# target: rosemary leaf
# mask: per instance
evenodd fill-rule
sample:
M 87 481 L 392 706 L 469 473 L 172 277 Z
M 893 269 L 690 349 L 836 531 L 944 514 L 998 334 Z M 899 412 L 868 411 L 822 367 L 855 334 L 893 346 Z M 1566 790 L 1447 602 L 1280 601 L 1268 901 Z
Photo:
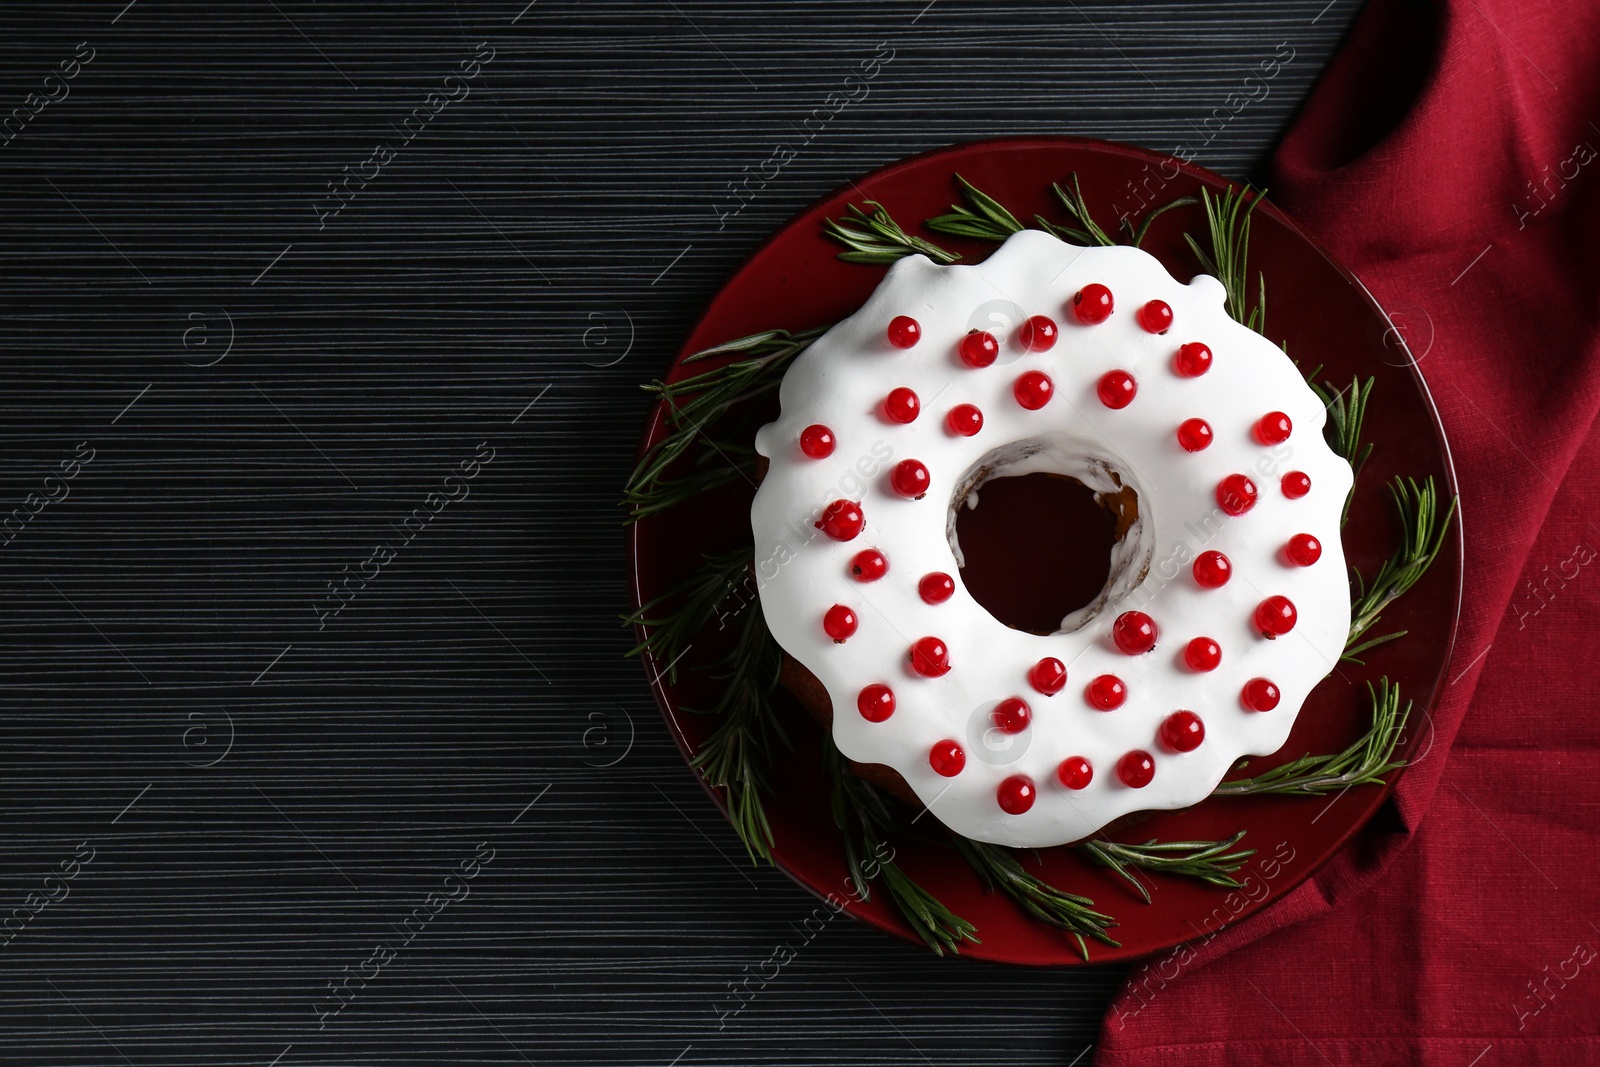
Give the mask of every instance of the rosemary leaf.
M 991 890 L 997 890 L 1012 898 L 1034 919 L 1064 931 L 1073 937 L 1084 960 L 1090 960 L 1085 936 L 1113 947 L 1121 947 L 1106 931 L 1117 924 L 1112 916 L 1094 910 L 1093 900 L 1052 887 L 1026 871 L 1014 853 L 1002 847 L 950 834 L 957 849 Z
M 1320 387 L 1308 377 L 1308 382 L 1321 400 L 1329 416 L 1324 432 L 1330 446 L 1351 465 L 1353 476 L 1358 476 L 1373 450 L 1373 444 L 1361 442 L 1361 434 L 1367 406 L 1375 381 L 1371 376 L 1364 382 L 1357 376 L 1346 390 L 1335 388 L 1332 382 L 1325 382 Z M 1342 510 L 1341 527 L 1347 523 L 1350 508 L 1354 495 L 1354 483 Z
M 825 332 L 828 327 L 818 327 L 807 330 L 793 332 L 781 329 L 774 329 L 762 331 L 703 349 L 684 358 L 680 363 L 687 364 L 718 356 L 735 354 L 756 355 L 772 354 L 786 350 L 788 346 L 798 342 L 808 343 Z M 684 383 L 679 383 L 673 387 L 680 390 Z
M 1050 232 L 1059 237 L 1065 237 L 1083 246 L 1096 245 L 1109 246 L 1117 243 L 1095 221 L 1082 193 L 1076 172 L 1069 175 L 1072 187 L 1070 195 L 1058 182 L 1051 185 L 1053 190 L 1067 212 L 1077 223 L 1077 227 L 1054 226 L 1041 217 L 1037 220 Z
M 845 245 L 848 250 L 839 254 L 838 258 L 847 262 L 873 264 L 888 264 L 912 254 L 923 254 L 936 263 L 947 264 L 960 260 L 959 256 L 906 233 L 880 203 L 867 201 L 870 213 L 852 204 L 847 207 L 848 216 L 842 220 L 827 220 L 824 224 L 824 234 Z
M 1131 869 L 1135 868 L 1197 879 L 1212 885 L 1235 889 L 1240 885 L 1232 876 L 1256 850 L 1250 849 L 1231 851 L 1246 834 L 1241 830 L 1228 840 L 1163 842 L 1153 839 L 1141 845 L 1124 844 L 1103 840 L 1084 841 L 1075 847 L 1097 863 L 1110 868 L 1130 883 L 1148 904 L 1150 898 L 1148 891 Z
M 1384 784 L 1383 775 L 1405 764 L 1392 758 L 1413 706 L 1408 700 L 1402 710 L 1400 689 L 1384 677 L 1375 689 L 1369 681 L 1367 687 L 1372 706 L 1372 720 L 1369 730 L 1339 754 L 1314 756 L 1307 755 L 1255 777 L 1222 782 L 1213 792 L 1212 796 L 1244 796 L 1262 794 L 1324 795 L 1362 784 Z
M 1389 485 L 1402 527 L 1401 543 L 1369 583 L 1352 567 L 1356 588 L 1346 655 L 1372 647 L 1376 642 L 1370 641 L 1352 649 L 1379 620 L 1382 610 L 1417 584 L 1439 553 L 1459 502 L 1454 498 L 1441 515 L 1437 492 L 1431 476 L 1421 483 L 1409 478 L 1397 477 Z
M 1122 219 L 1120 224 L 1127 233 L 1132 246 L 1140 248 L 1150 226 L 1161 214 L 1175 208 L 1197 204 L 1199 200 L 1192 196 L 1183 196 L 1151 210 L 1143 215 L 1137 228 L 1126 218 Z
M 949 213 L 926 220 L 925 225 L 928 229 L 938 233 L 996 241 L 1002 241 L 1025 228 L 1004 206 L 974 186 L 958 173 L 956 177 L 967 205 L 952 205 Z
M 1405 636 L 1410 631 L 1397 631 L 1375 638 L 1369 639 L 1353 647 L 1347 647 L 1340 659 L 1359 665 L 1364 665 L 1364 661 L 1357 657 L 1373 648 Z
M 1266 284 L 1264 272 L 1258 272 L 1258 291 L 1256 304 L 1253 313 L 1255 320 L 1254 328 L 1264 336 L 1267 330 L 1266 319 Z M 1281 345 L 1287 355 L 1287 342 L 1285 341 Z

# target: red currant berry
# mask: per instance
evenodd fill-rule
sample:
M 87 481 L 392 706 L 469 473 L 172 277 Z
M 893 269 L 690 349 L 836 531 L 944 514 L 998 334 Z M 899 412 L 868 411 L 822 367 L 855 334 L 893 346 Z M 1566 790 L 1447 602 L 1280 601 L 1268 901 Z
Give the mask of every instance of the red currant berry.
M 1255 613 L 1255 622 L 1258 629 L 1266 638 L 1273 639 L 1291 631 L 1297 620 L 1297 612 L 1292 602 L 1285 596 L 1275 595 L 1262 600 Z
M 1282 695 L 1275 684 L 1264 678 L 1255 678 L 1246 683 L 1242 691 L 1241 698 L 1243 706 L 1249 710 L 1259 712 L 1271 711 L 1278 706 Z
M 820 518 L 814 525 L 832 539 L 838 541 L 848 541 L 858 536 L 864 526 L 864 516 L 858 503 L 845 500 L 835 500 L 826 506 Z
M 1045 315 L 1035 315 L 1023 322 L 1018 331 L 1018 338 L 1025 352 L 1046 352 L 1055 345 L 1058 337 L 1058 327 L 1055 321 Z
M 895 711 L 896 702 L 893 692 L 886 684 L 872 684 L 863 688 L 858 695 L 858 711 L 865 720 L 876 723 L 886 721 Z
M 993 335 L 985 331 L 974 330 L 963 337 L 958 346 L 959 356 L 967 366 L 977 369 L 993 365 L 999 353 L 999 343 Z
M 1099 380 L 1097 386 L 1097 394 L 1100 400 L 1108 409 L 1119 410 L 1128 406 L 1137 394 L 1137 383 L 1131 375 L 1121 370 L 1114 370 L 1106 373 Z
M 1218 551 L 1207 551 L 1198 556 L 1192 568 L 1196 583 L 1205 588 L 1218 588 L 1226 584 L 1231 576 L 1232 569 L 1229 557 Z
M 1301 533 L 1292 537 L 1285 547 L 1286 554 L 1292 563 L 1299 566 L 1308 567 L 1316 563 L 1321 558 L 1322 548 L 1319 540 L 1310 534 Z
M 997 790 L 997 800 L 1002 810 L 1011 815 L 1020 815 L 1030 810 L 1036 799 L 1036 788 L 1032 779 L 1024 775 L 1014 775 L 1004 779 Z
M 1038 410 L 1047 404 L 1053 395 L 1053 381 L 1041 371 L 1028 371 L 1017 378 L 1014 387 L 1015 398 L 1022 407 L 1029 410 Z
M 1031 720 L 1031 709 L 1027 703 L 1020 698 L 1012 697 L 1001 701 L 992 713 L 992 722 L 996 728 L 1007 734 L 1016 734 L 1027 728 Z
M 919 674 L 925 677 L 941 677 L 950 670 L 949 653 L 943 641 L 936 637 L 929 636 L 918 639 L 912 646 L 910 656 L 913 669 Z
M 858 619 L 854 611 L 846 606 L 836 604 L 826 612 L 823 623 L 826 633 L 837 643 L 841 643 L 855 634 L 858 628 Z
M 1213 431 L 1205 420 L 1197 418 L 1190 418 L 1181 423 L 1177 431 L 1177 438 L 1180 445 L 1185 451 L 1192 453 L 1200 451 L 1209 446 L 1213 439 Z
M 924 602 L 930 604 L 939 604 L 948 600 L 955 592 L 955 583 L 950 575 L 940 572 L 934 572 L 926 575 L 918 582 L 919 595 Z
M 1308 475 L 1299 471 L 1291 471 L 1283 476 L 1281 486 L 1284 496 L 1290 499 L 1299 499 L 1308 494 L 1311 488 L 1311 481 Z
M 947 425 L 951 432 L 959 436 L 966 437 L 974 436 L 982 429 L 984 420 L 981 410 L 972 404 L 960 404 L 951 409 L 947 415 Z
M 1236 516 L 1244 514 L 1254 506 L 1257 498 L 1257 489 L 1254 483 L 1244 474 L 1233 474 L 1224 478 L 1217 486 L 1216 495 L 1219 504 L 1228 514 Z
M 1072 756 L 1062 761 L 1058 767 L 1057 775 L 1062 785 L 1069 789 L 1080 790 L 1088 786 L 1093 778 L 1093 767 L 1088 760 L 1080 756 Z
M 1191 752 L 1203 742 L 1205 731 L 1201 719 L 1194 712 L 1187 710 L 1179 710 L 1170 715 L 1163 721 L 1159 732 L 1162 743 L 1171 750 L 1178 752 Z
M 824 425 L 815 424 L 805 428 L 800 434 L 800 446 L 805 455 L 814 459 L 822 459 L 831 455 L 835 449 L 835 439 L 831 430 Z
M 1072 307 L 1074 314 L 1078 321 L 1085 325 L 1092 325 L 1104 322 L 1112 313 L 1114 305 L 1112 293 L 1106 286 L 1095 282 L 1085 286 L 1074 295 Z
M 1131 788 L 1143 788 L 1153 780 L 1155 767 L 1153 757 L 1147 752 L 1140 750 L 1132 750 L 1119 759 L 1117 766 L 1117 774 L 1123 784 Z
M 953 777 L 963 771 L 966 761 L 964 752 L 959 743 L 952 739 L 945 739 L 936 743 L 930 748 L 929 757 L 930 766 L 938 774 L 944 777 Z
M 1140 326 L 1146 331 L 1152 334 L 1165 334 L 1173 323 L 1173 311 L 1168 304 L 1160 300 L 1151 300 L 1140 308 L 1137 316 Z
M 1029 681 L 1034 689 L 1047 696 L 1055 695 L 1064 688 L 1067 680 L 1067 671 L 1065 665 L 1058 658 L 1046 657 L 1037 662 L 1029 671 Z
M 928 490 L 930 479 L 929 472 L 924 464 L 914 459 L 906 459 L 896 465 L 891 476 L 891 484 L 896 494 L 909 499 L 920 499 Z
M 1120 651 L 1128 655 L 1138 655 L 1148 652 L 1154 648 L 1157 638 L 1157 628 L 1152 618 L 1148 614 L 1138 611 L 1128 611 L 1119 615 L 1113 623 L 1112 634 L 1114 642 Z
M 1273 411 L 1265 415 L 1254 424 L 1253 435 L 1258 442 L 1265 445 L 1275 445 L 1286 441 L 1292 433 L 1292 422 L 1284 412 Z
M 921 328 L 917 320 L 908 316 L 900 315 L 891 320 L 887 329 L 887 336 L 890 344 L 899 349 L 908 349 L 912 347 L 919 341 L 921 334 Z
M 875 581 L 883 577 L 888 568 L 888 562 L 884 554 L 876 549 L 867 549 L 856 554 L 852 559 L 850 568 L 852 577 L 861 582 Z
M 1112 675 L 1101 675 L 1092 680 L 1086 690 L 1086 695 L 1089 703 L 1098 710 L 1105 711 L 1114 710 L 1123 704 L 1127 696 L 1127 688 L 1120 679 Z
M 890 392 L 885 401 L 885 412 L 890 421 L 907 425 L 916 419 L 920 411 L 920 402 L 916 393 L 909 388 L 899 387 Z
M 1184 655 L 1185 661 L 1191 669 L 1200 672 L 1208 672 L 1217 668 L 1221 659 L 1221 649 L 1217 642 L 1210 637 L 1195 637 L 1187 644 Z
M 1181 346 L 1174 360 L 1174 368 L 1177 374 L 1183 377 L 1197 377 L 1207 372 L 1213 362 L 1213 354 L 1207 345 L 1197 342 L 1191 342 Z

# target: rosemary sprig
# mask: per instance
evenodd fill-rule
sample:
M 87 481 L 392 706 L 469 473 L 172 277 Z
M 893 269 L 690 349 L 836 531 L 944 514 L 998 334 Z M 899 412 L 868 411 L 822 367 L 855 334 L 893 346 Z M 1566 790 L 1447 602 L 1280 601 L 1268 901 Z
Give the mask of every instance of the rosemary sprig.
M 684 455 L 708 424 L 735 406 L 749 402 L 777 388 L 787 365 L 828 327 L 819 327 L 802 331 L 768 330 L 694 353 L 682 362 L 688 363 L 720 355 L 738 354 L 744 357 L 671 384 L 656 380 L 642 387 L 666 406 L 669 431 L 642 456 L 625 487 L 622 504 L 630 509 L 629 523 L 681 500 L 694 483 L 675 485 L 664 476 L 678 458 Z
M 1118 243 L 1096 223 L 1082 193 L 1076 172 L 1069 175 L 1073 191 L 1069 193 L 1058 183 L 1052 183 L 1052 189 L 1068 214 L 1077 223 L 1077 227 L 1055 225 L 1036 215 L 1036 220 L 1044 229 L 1056 236 L 1067 238 L 1082 246 L 1095 245 L 1109 246 Z
M 937 955 L 958 954 L 961 941 L 978 942 L 973 924 L 950 911 L 943 903 L 908 876 L 895 862 L 886 837 L 893 829 L 893 816 L 883 795 L 873 786 L 852 773 L 830 737 L 825 741 L 825 760 L 832 784 L 832 814 L 843 838 L 848 872 L 858 898 L 869 899 L 871 882 L 878 876 L 894 908 Z
M 623 619 L 624 625 L 642 627 L 646 633 L 644 639 L 626 654 L 632 656 L 648 653 L 665 666 L 661 674 L 671 683 L 677 680 L 677 665 L 700 630 L 707 625 L 747 576 L 753 556 L 751 548 L 741 548 L 728 553 L 703 555 L 703 564 L 692 574 Z M 667 604 L 675 604 L 671 611 L 664 610 Z M 738 611 L 746 604 L 742 599 Z
M 1402 710 L 1400 689 L 1384 677 L 1375 689 L 1370 681 L 1367 686 L 1372 705 L 1372 722 L 1369 730 L 1339 754 L 1315 756 L 1307 755 L 1255 777 L 1222 782 L 1213 792 L 1212 796 L 1242 796 L 1264 794 L 1321 795 L 1364 784 L 1384 784 L 1383 775 L 1404 765 L 1404 760 L 1394 760 L 1393 755 L 1412 708 L 1408 700 Z
M 1084 960 L 1089 959 L 1085 936 L 1113 947 L 1121 947 L 1106 931 L 1117 924 L 1113 917 L 1095 910 L 1091 899 L 1058 889 L 1029 874 L 1012 851 L 999 846 L 971 840 L 952 833 L 951 839 L 957 849 L 991 890 L 997 890 L 1012 898 L 1034 919 L 1064 931 L 1073 937 Z
M 951 235 L 997 241 L 1002 241 L 1025 228 L 1004 206 L 974 186 L 959 174 L 955 174 L 967 205 L 952 205 L 949 213 L 926 220 L 925 226 L 932 231 Z
M 1025 227 L 1007 208 L 957 173 L 966 205 L 952 205 L 949 213 L 926 220 L 925 225 L 931 230 L 952 235 L 1002 242 Z M 1036 227 L 1058 236 L 1070 237 L 1080 244 L 1113 244 L 1118 243 L 1093 220 L 1075 173 L 1070 176 L 1074 191 L 1068 194 L 1058 183 L 1052 187 L 1067 210 L 1082 228 L 1059 226 L 1035 215 Z M 1137 226 L 1126 216 L 1119 221 L 1120 229 L 1127 234 L 1127 243 L 1139 248 L 1154 220 L 1169 210 L 1200 203 L 1195 196 L 1183 196 L 1156 207 L 1142 215 Z
M 866 201 L 870 214 L 853 204 L 847 207 L 848 216 L 842 220 L 827 220 L 824 224 L 824 234 L 845 245 L 848 250 L 837 255 L 840 260 L 853 263 L 888 264 L 912 254 L 923 254 L 936 263 L 947 264 L 960 260 L 960 256 L 906 233 L 881 204 L 874 201 Z
M 1246 833 L 1242 830 L 1226 841 L 1193 841 L 1163 842 L 1153 839 L 1141 845 L 1124 844 L 1103 840 L 1091 840 L 1080 843 L 1076 848 L 1097 863 L 1110 868 L 1132 885 L 1148 904 L 1151 898 L 1146 887 L 1133 872 L 1134 868 L 1193 878 L 1209 884 L 1226 888 L 1237 888 L 1240 883 L 1232 876 L 1256 850 L 1250 849 L 1231 851 Z
M 760 610 L 745 609 L 739 613 L 737 641 L 712 676 L 727 683 L 712 713 L 721 720 L 690 763 L 714 786 L 723 790 L 731 822 L 753 864 L 771 861 L 772 833 L 761 795 L 768 787 L 767 768 L 771 763 L 771 741 L 774 734 L 787 745 L 788 741 L 773 717 L 771 702 L 777 685 L 781 657 Z
M 1202 189 L 1200 198 L 1205 212 L 1210 250 L 1205 250 L 1189 233 L 1183 236 L 1206 272 L 1218 278 L 1227 294 L 1225 307 L 1230 316 L 1258 333 L 1264 329 L 1265 313 L 1264 274 L 1260 275 L 1257 301 L 1253 308 L 1248 307 L 1248 252 L 1252 213 L 1265 195 L 1248 188 L 1238 194 L 1231 188 L 1213 198 L 1207 190 Z
M 628 521 L 633 522 L 684 503 L 720 486 L 743 478 L 754 485 L 757 466 L 756 452 L 753 447 L 725 441 L 715 441 L 708 437 L 704 441 L 706 446 L 694 460 L 690 472 L 680 477 L 672 478 L 659 477 L 643 488 L 627 494 L 623 502 L 630 507 Z
M 1380 619 L 1381 612 L 1420 580 L 1440 552 L 1459 500 L 1453 498 L 1441 515 L 1437 492 L 1431 476 L 1421 483 L 1409 478 L 1397 477 L 1388 485 L 1402 524 L 1401 542 L 1394 554 L 1381 565 L 1369 583 L 1352 567 L 1356 590 L 1352 611 L 1352 621 L 1344 658 L 1350 658 L 1378 644 L 1403 636 L 1405 631 L 1357 644 Z
M 1368 377 L 1364 382 L 1358 377 L 1352 380 L 1348 390 L 1336 389 L 1332 382 L 1325 382 L 1320 386 L 1310 379 L 1318 372 L 1314 371 L 1307 381 L 1322 401 L 1329 417 L 1324 433 L 1331 448 L 1351 465 L 1353 475 L 1358 476 L 1373 451 L 1373 444 L 1361 442 L 1361 434 L 1367 407 L 1375 381 L 1374 377 Z M 1354 495 L 1354 483 L 1342 510 L 1341 528 L 1347 523 L 1350 508 Z

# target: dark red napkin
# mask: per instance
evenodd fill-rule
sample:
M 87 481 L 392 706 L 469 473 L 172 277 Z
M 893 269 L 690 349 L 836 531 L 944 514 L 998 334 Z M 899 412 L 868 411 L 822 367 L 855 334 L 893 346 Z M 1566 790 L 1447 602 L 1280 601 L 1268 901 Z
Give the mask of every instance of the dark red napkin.
M 1394 792 L 1394 818 L 1380 818 L 1316 876 L 1269 910 L 1201 946 L 1137 967 L 1103 1022 L 1099 1065 L 1416 1065 L 1600 1064 L 1600 434 L 1594 430 L 1600 388 L 1600 5 L 1588 0 L 1373 0 L 1275 158 L 1271 193 L 1358 274 L 1405 332 L 1443 416 L 1459 477 L 1467 554 L 1462 624 L 1448 689 L 1432 720 L 1432 740 Z

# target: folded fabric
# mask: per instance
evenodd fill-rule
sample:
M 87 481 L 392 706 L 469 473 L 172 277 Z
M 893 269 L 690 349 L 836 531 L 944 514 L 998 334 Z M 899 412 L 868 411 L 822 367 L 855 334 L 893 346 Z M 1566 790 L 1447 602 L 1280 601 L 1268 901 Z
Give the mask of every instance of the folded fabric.
M 1600 1064 L 1600 684 L 1600 432 L 1600 202 L 1600 5 L 1539 0 L 1373 1 L 1273 160 L 1272 196 L 1357 273 L 1404 332 L 1442 414 L 1459 478 L 1467 558 L 1461 627 L 1447 690 L 1386 810 L 1312 879 L 1257 917 L 1133 973 L 1103 1022 L 1098 1065 L 1411 1064 L 1492 1067 L 1509 1064 Z

